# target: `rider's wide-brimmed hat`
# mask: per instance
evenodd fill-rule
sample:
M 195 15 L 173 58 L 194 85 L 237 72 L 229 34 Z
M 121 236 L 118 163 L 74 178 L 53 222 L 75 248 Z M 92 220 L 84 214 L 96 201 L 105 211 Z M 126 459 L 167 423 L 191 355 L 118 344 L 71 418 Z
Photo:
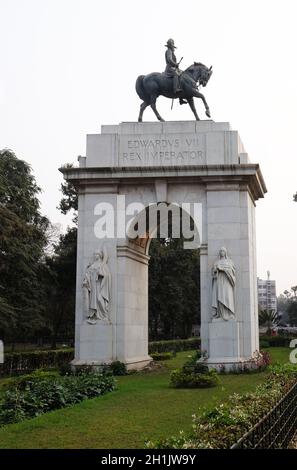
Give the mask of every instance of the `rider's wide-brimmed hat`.
M 174 44 L 174 40 L 171 38 L 167 40 L 167 45 L 166 43 L 165 47 L 169 47 L 171 46 L 176 49 L 177 48 Z

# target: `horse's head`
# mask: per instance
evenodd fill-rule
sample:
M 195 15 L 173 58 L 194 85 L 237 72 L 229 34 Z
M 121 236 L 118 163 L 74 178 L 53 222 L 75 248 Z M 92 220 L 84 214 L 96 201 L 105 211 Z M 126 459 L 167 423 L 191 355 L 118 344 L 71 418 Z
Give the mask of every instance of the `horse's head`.
M 199 84 L 203 86 L 204 87 L 206 86 L 213 72 L 212 67 L 212 66 L 209 68 L 203 64 L 201 63 L 194 62 L 194 66 L 193 66 L 197 71 L 197 81 L 199 81 Z

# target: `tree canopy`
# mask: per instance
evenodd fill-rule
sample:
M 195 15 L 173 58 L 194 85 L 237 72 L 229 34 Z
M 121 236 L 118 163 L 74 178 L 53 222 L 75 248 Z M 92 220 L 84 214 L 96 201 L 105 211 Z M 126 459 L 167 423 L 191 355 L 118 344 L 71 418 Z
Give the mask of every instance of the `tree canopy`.
M 47 242 L 45 233 L 49 222 L 47 218 L 41 215 L 38 197 L 40 191 L 28 163 L 18 159 L 12 151 L 3 149 L 0 153 L 0 276 L 0 327 L 5 336 L 13 334 L 24 338 L 32 328 L 38 326 L 42 321 L 42 313 L 44 309 L 44 300 L 39 285 L 40 262 Z
M 297 324 L 297 286 L 292 286 L 290 290 L 285 290 L 283 294 L 281 294 L 278 298 L 278 310 L 283 313 L 283 315 L 287 316 L 289 324 L 292 326 L 296 326 Z

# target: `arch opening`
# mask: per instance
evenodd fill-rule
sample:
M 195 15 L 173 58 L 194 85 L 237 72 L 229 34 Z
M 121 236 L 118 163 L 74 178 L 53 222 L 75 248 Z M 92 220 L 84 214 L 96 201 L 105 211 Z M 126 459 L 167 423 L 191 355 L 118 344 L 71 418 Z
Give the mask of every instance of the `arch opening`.
M 177 205 L 171 204 L 150 204 L 130 221 L 127 233 L 130 247 L 148 256 L 148 264 L 141 267 L 142 277 L 146 280 L 139 285 L 140 295 L 146 295 L 146 302 L 141 305 L 146 309 L 139 314 L 145 323 L 148 341 L 188 338 L 192 336 L 199 336 L 200 330 L 200 230 L 197 221 L 197 213 L 195 220 L 190 212 Z

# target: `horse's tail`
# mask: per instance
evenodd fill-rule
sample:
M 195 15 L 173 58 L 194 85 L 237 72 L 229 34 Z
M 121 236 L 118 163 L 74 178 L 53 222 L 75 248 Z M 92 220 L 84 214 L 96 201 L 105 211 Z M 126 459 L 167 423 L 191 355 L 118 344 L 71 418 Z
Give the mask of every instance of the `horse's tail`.
M 137 78 L 135 86 L 136 90 L 136 91 L 139 97 L 144 101 L 148 103 L 149 103 L 149 97 L 146 92 L 144 87 L 143 80 L 145 76 L 143 75 L 141 75 Z

